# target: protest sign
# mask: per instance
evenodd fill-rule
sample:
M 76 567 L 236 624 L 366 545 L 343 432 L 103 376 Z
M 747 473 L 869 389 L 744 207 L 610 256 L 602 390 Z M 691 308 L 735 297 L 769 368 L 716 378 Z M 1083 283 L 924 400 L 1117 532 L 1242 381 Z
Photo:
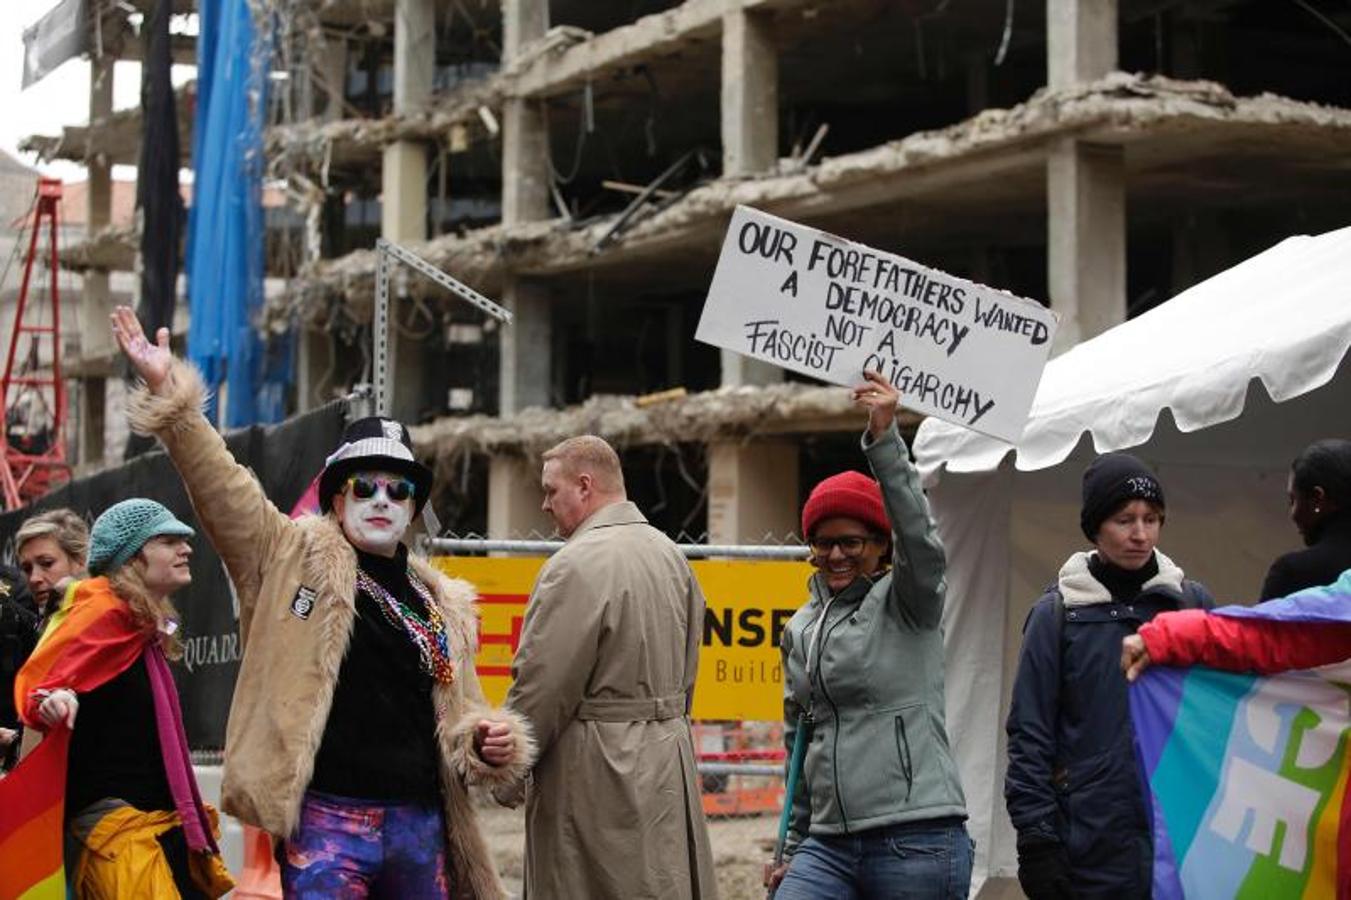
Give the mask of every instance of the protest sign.
M 698 340 L 841 385 L 859 385 L 863 368 L 877 369 L 901 391 L 903 406 L 1013 443 L 1020 437 L 1057 328 L 1057 315 L 1035 302 L 959 278 L 897 256 L 745 207 L 738 207 L 732 217 L 696 335 Z

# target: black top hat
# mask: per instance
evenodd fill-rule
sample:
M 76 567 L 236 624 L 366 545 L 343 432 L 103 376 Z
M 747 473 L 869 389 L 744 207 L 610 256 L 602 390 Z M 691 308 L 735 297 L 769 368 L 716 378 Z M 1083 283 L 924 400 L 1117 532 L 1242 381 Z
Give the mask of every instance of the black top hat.
M 341 444 L 327 459 L 319 484 L 319 498 L 323 512 L 331 510 L 333 497 L 339 492 L 347 478 L 359 471 L 386 471 L 408 477 L 415 485 L 415 515 L 419 514 L 429 498 L 433 477 L 432 470 L 414 458 L 409 432 L 403 424 L 388 418 L 373 416 L 354 421 L 345 428 Z

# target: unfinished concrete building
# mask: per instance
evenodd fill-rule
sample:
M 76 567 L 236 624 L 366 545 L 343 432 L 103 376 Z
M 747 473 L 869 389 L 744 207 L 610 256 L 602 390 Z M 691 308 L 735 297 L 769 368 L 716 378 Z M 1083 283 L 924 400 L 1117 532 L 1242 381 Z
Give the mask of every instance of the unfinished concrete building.
M 1345 79 L 1351 12 L 1346 6 L 1202 0 L 500 0 L 269 0 L 281 16 L 268 159 L 296 207 L 275 268 L 289 279 L 259 327 L 299 332 L 296 409 L 327 400 L 361 379 L 369 356 L 374 237 L 401 242 L 515 311 L 516 325 L 500 330 L 417 276 L 400 281 L 395 308 L 396 414 L 425 424 L 416 434 L 443 476 L 442 515 L 454 529 L 517 537 L 543 528 L 531 455 L 576 430 L 600 431 L 624 448 L 636 494 L 661 526 L 726 543 L 792 535 L 803 490 L 822 473 L 860 464 L 854 442 L 861 421 L 833 391 L 692 340 L 728 215 L 743 203 L 1048 303 L 1062 315 L 1062 345 L 1096 334 L 1288 235 L 1342 226 L 1351 193 L 1351 80 Z M 95 183 L 108 162 L 132 160 L 134 113 L 108 119 L 97 75 L 90 102 L 95 128 L 38 145 L 49 155 L 87 160 Z M 69 257 L 92 271 L 128 264 L 131 235 L 100 235 Z M 88 309 L 101 303 L 98 277 L 85 280 Z M 86 355 L 100 357 L 95 333 Z
M 270 172 L 293 206 L 273 231 L 272 271 L 285 285 L 270 299 L 259 327 L 298 335 L 297 411 L 340 396 L 369 375 L 375 237 L 400 242 L 514 311 L 516 324 L 503 330 L 414 274 L 399 278 L 394 308 L 395 406 L 438 471 L 437 511 L 450 530 L 516 538 L 550 530 L 539 509 L 537 453 L 561 438 L 590 430 L 621 448 L 631 493 L 658 527 L 716 543 L 778 542 L 795 536 L 801 499 L 820 476 L 863 465 L 857 442 L 863 419 L 838 388 L 817 385 L 692 340 L 727 220 L 741 203 L 1048 303 L 1062 315 L 1061 346 L 1092 336 L 1290 235 L 1344 227 L 1351 198 L 1351 5 L 1317 0 L 503 0 L 254 0 L 258 7 L 281 11 L 267 144 Z M 135 231 L 101 229 L 64 259 L 87 274 L 81 320 L 84 458 L 101 457 L 103 379 L 112 376 L 106 272 L 133 266 Z M 108 222 L 108 166 L 136 161 L 138 114 L 111 112 L 107 58 L 94 64 L 90 126 L 30 144 L 47 155 L 89 164 L 89 227 Z M 977 871 L 992 876 L 981 896 L 1013 896 L 1010 845 L 978 847 Z

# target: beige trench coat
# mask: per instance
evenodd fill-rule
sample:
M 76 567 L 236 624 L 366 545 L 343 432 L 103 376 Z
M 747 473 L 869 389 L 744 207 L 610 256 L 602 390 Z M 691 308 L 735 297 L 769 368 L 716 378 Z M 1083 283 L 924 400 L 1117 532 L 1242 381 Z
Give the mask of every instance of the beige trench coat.
M 540 753 L 526 795 L 525 897 L 529 900 L 675 900 L 716 898 L 712 857 L 703 815 L 688 713 L 695 677 L 706 604 L 686 560 L 672 542 L 649 524 L 634 504 L 626 501 L 595 511 L 541 570 L 527 607 L 507 704 L 530 721 Z
M 227 568 L 239 601 L 239 627 L 244 649 L 227 726 L 221 806 L 225 812 L 282 838 L 294 832 L 355 618 L 356 556 L 333 515 L 304 517 L 293 522 L 269 502 L 252 473 L 238 464 L 201 412 L 205 391 L 196 369 L 177 360 L 171 372 L 171 386 L 164 395 L 151 395 L 143 387 L 130 396 L 128 416 L 134 431 L 158 436 L 182 477 L 202 528 Z M 454 682 L 433 687 L 440 761 L 441 801 L 446 816 L 448 853 L 454 878 L 451 893 L 456 900 L 504 900 L 507 896 L 482 833 L 467 784 L 507 785 L 523 778 L 534 755 L 526 724 L 505 709 L 489 710 L 473 668 L 477 637 L 476 592 L 466 581 L 450 579 L 410 553 L 410 565 L 431 590 L 449 629 L 456 673 Z M 516 759 L 499 769 L 484 764 L 473 749 L 473 729 L 481 715 L 509 721 L 517 738 Z

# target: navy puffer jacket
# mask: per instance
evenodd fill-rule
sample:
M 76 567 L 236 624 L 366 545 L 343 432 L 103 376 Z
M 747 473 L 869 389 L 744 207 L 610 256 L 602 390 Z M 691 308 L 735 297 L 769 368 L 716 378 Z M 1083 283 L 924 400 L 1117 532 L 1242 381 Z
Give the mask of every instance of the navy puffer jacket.
M 1009 760 L 1005 789 L 1008 813 L 1021 838 L 1061 841 L 1068 855 L 1076 896 L 1149 897 L 1151 870 L 1151 841 L 1136 762 L 1125 680 L 1120 669 L 1122 640 L 1160 612 L 1187 608 L 1211 608 L 1214 599 L 1202 584 L 1184 579 L 1182 570 L 1156 550 L 1159 571 L 1130 601 L 1117 602 L 1089 570 L 1090 553 L 1076 553 L 1063 565 L 1058 579 L 1037 602 L 1028 617 L 1007 727 Z M 1063 604 L 1063 620 L 1056 623 L 1057 595 Z

